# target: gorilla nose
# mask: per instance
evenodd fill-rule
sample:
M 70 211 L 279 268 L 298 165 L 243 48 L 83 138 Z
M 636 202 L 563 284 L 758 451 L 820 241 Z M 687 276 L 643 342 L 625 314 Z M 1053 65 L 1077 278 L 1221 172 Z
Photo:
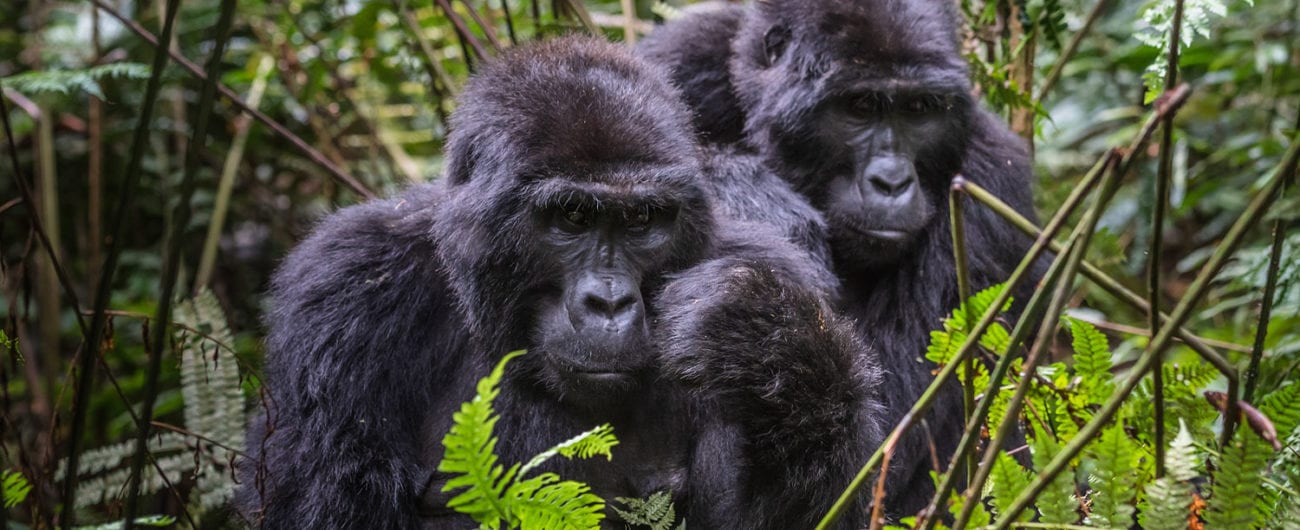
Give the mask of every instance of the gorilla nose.
M 609 332 L 620 333 L 638 324 L 643 314 L 643 306 L 641 297 L 636 285 L 629 278 L 605 275 L 588 275 L 580 283 L 575 297 L 578 304 L 571 304 L 569 312 L 575 328 L 602 330 Z
M 891 198 L 901 196 L 909 192 L 914 186 L 917 179 L 914 168 L 908 161 L 895 157 L 885 157 L 876 159 L 869 163 L 865 173 L 865 178 L 871 189 L 866 191 L 872 194 Z

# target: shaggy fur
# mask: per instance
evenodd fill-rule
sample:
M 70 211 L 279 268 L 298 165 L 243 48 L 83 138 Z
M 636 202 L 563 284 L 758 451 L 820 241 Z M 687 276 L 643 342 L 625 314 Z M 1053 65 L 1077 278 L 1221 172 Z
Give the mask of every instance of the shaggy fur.
M 825 494 L 847 484 L 846 467 L 880 439 L 875 391 L 879 369 L 849 323 L 828 314 L 837 281 L 809 251 L 823 237 L 817 212 L 781 203 L 802 200 L 789 191 L 753 195 L 762 203 L 715 208 L 705 171 L 690 131 L 687 113 L 660 72 L 642 63 L 623 48 L 595 40 L 565 39 L 519 48 L 485 67 L 467 84 L 453 119 L 445 180 L 413 187 L 393 198 L 346 208 L 328 217 L 290 254 L 274 278 L 267 350 L 265 410 L 250 431 L 249 458 L 241 464 L 237 506 L 259 528 L 469 528 L 472 522 L 444 508 L 449 495 L 439 492 L 447 477 L 435 472 L 453 411 L 473 395 L 473 386 L 507 350 L 530 349 L 509 367 L 496 403 L 501 461 L 518 462 L 598 423 L 611 422 L 621 442 L 612 461 L 552 459 L 546 469 L 589 484 L 605 499 L 671 490 L 691 525 L 708 528 L 802 528 L 830 502 Z M 610 248 L 625 248 L 645 303 L 646 342 L 604 362 L 636 374 L 627 385 L 575 384 L 559 361 L 590 361 L 603 351 L 597 341 L 550 317 L 566 294 L 566 281 L 589 257 L 549 250 L 545 211 L 570 197 L 557 189 L 600 196 L 603 211 L 649 203 L 672 212 L 669 231 L 648 241 L 613 236 Z
M 958 303 L 950 235 L 947 194 L 951 178 L 957 173 L 987 188 L 1022 213 L 1032 217 L 1032 163 L 1022 142 L 991 114 L 972 102 L 966 65 L 959 52 L 956 29 L 959 19 L 950 1 L 858 0 L 767 0 L 744 6 L 726 5 L 699 9 L 658 29 L 640 44 L 639 53 L 670 70 L 672 79 L 695 109 L 696 132 L 706 143 L 741 139 L 727 149 L 750 151 L 827 216 L 833 267 L 844 287 L 836 310 L 855 324 L 859 337 L 879 351 L 886 373 L 885 424 L 896 424 L 932 380 L 933 365 L 921 360 L 931 331 Z M 864 91 L 879 94 L 925 94 L 943 98 L 947 106 L 937 133 L 902 139 L 914 159 L 929 221 L 909 239 L 905 248 L 883 261 L 878 243 L 864 238 L 854 220 L 838 217 L 832 207 L 837 196 L 827 183 L 859 170 L 865 153 L 854 153 L 842 137 L 827 132 L 827 108 Z M 944 464 L 962 433 L 960 391 L 955 383 L 943 389 L 925 423 L 902 442 L 891 461 L 887 511 L 898 516 L 916 512 L 931 496 L 932 447 Z M 1030 241 L 984 207 L 966 208 L 968 260 L 973 288 L 979 289 L 1008 278 Z M 1018 293 L 1017 300 L 1025 300 L 1042 269 L 1041 265 Z M 752 193 L 739 187 L 734 194 Z

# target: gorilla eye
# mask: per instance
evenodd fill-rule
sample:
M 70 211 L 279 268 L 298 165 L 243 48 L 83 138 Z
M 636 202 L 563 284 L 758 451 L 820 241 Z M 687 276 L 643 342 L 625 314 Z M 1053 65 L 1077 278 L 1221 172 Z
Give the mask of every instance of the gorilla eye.
M 570 232 L 580 232 L 586 229 L 590 222 L 590 219 L 587 213 L 579 209 L 573 208 L 565 208 L 557 212 L 557 226 L 561 229 Z
M 649 229 L 652 217 L 652 211 L 648 208 L 642 208 L 634 212 L 627 214 L 625 218 L 627 231 L 634 234 L 638 234 L 645 233 Z
M 929 102 L 923 98 L 912 98 L 903 104 L 903 108 L 906 112 L 916 114 L 922 114 L 927 112 L 931 109 Z

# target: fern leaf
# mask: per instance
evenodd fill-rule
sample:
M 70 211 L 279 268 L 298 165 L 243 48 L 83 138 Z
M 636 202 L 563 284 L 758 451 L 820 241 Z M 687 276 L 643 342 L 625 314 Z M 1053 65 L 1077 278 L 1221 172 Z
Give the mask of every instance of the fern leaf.
M 1209 510 L 1205 517 L 1208 528 L 1212 530 L 1245 529 L 1258 527 L 1259 516 L 1256 510 L 1257 500 L 1261 493 L 1264 474 L 1273 451 L 1269 444 L 1249 429 L 1239 428 L 1234 440 L 1223 453 L 1219 468 L 1215 475 L 1211 493 Z
M 996 513 L 1000 515 L 1006 511 L 1022 491 L 1027 488 L 1031 480 L 1030 473 L 1025 469 L 1011 456 L 1004 452 L 1000 452 L 997 457 L 990 472 L 989 492 L 992 498 L 992 504 Z M 1018 520 L 1027 520 L 1031 514 L 1027 512 L 1022 512 Z
M 1092 510 L 1087 519 L 1088 525 L 1121 528 L 1130 528 L 1135 509 L 1133 505 L 1137 492 L 1138 475 L 1134 472 L 1138 450 L 1135 443 L 1128 437 L 1121 425 L 1113 425 L 1103 431 L 1100 437 L 1091 444 L 1088 453 L 1093 462 L 1093 466 L 1089 481 L 1092 488 Z
M 535 456 L 520 469 L 520 476 L 524 475 L 546 461 L 558 454 L 571 459 L 575 457 L 586 459 L 598 455 L 604 455 L 608 460 L 612 458 L 611 449 L 620 443 L 614 435 L 612 426 L 608 424 L 603 424 L 563 442 Z
M 1112 362 L 1108 339 L 1091 324 L 1078 319 L 1066 317 L 1071 332 L 1075 374 L 1081 378 L 1081 393 L 1087 396 L 1089 404 L 1103 404 L 1110 396 L 1113 391 L 1112 375 L 1111 374 Z
M 499 386 L 507 362 L 524 353 L 517 351 L 504 356 L 489 375 L 478 381 L 476 396 L 469 402 L 464 403 L 459 411 L 453 414 L 453 425 L 442 441 L 445 451 L 437 470 L 457 475 L 445 484 L 441 491 L 446 492 L 461 488 L 469 488 L 449 501 L 448 506 L 459 512 L 469 515 L 476 521 L 490 528 L 497 528 L 502 520 L 509 520 L 510 515 L 501 495 L 520 468 L 516 464 L 507 471 L 500 463 L 494 449 L 497 442 L 493 430 L 498 418 L 491 403 L 499 393 Z
M 1272 421 L 1280 439 L 1290 436 L 1300 422 L 1300 383 L 1291 383 L 1272 392 L 1258 400 L 1258 408 Z
M 2 483 L 3 497 L 4 506 L 7 510 L 23 502 L 32 489 L 32 485 L 27 480 L 25 476 L 18 472 L 5 470 L 0 475 L 0 483 Z
M 652 494 L 645 499 L 619 497 L 614 499 L 628 508 L 624 510 L 612 505 L 613 510 L 625 523 L 636 526 L 644 526 L 652 530 L 671 530 L 676 518 L 675 508 L 672 500 L 672 496 L 669 492 L 661 491 Z
M 106 99 L 98 84 L 99 78 L 114 77 L 132 79 L 146 79 L 149 75 L 149 69 L 144 64 L 121 62 L 95 66 L 87 69 L 65 70 L 31 71 L 0 79 L 0 84 L 21 92 L 32 94 L 50 93 L 63 94 L 82 92 L 95 96 L 101 99 Z
M 1186 530 L 1188 513 L 1193 500 L 1191 489 L 1186 482 L 1196 477 L 1198 464 L 1196 450 L 1192 436 L 1185 423 L 1180 419 L 1180 429 L 1165 455 L 1166 467 L 1166 476 L 1155 480 L 1146 487 L 1144 497 L 1139 506 L 1139 523 L 1144 530 Z
M 1079 520 L 1079 504 L 1075 494 L 1073 472 L 1062 472 L 1042 490 L 1036 501 L 1037 509 L 1041 516 L 1041 523 L 1071 525 Z M 1036 469 L 1043 469 L 1060 450 L 1061 446 L 1053 436 L 1040 426 L 1034 423 L 1034 436 L 1031 442 L 1032 462 Z
M 586 484 L 570 481 L 562 481 L 555 473 L 543 473 L 535 477 L 517 482 L 506 491 L 504 498 L 522 530 L 598 530 L 604 515 L 604 500 L 592 493 Z

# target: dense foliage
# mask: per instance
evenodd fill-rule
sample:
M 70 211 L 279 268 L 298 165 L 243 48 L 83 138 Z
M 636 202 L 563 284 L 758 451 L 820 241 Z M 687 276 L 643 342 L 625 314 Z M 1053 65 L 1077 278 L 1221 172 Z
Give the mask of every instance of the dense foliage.
M 0 86 L 5 128 L 0 149 L 0 397 L 4 525 L 43 528 L 74 514 L 77 524 L 107 523 L 131 513 L 141 523 L 213 528 L 241 523 L 222 506 L 233 486 L 230 461 L 241 453 L 247 411 L 258 398 L 263 295 L 270 270 L 323 212 L 439 175 L 446 117 L 465 78 L 478 62 L 515 43 L 569 31 L 593 31 L 630 42 L 684 6 L 641 0 L 452 0 L 373 2 L 318 0 L 146 2 L 0 0 Z M 1256 528 L 1300 527 L 1300 376 L 1300 196 L 1290 189 L 1300 108 L 1300 0 L 960 0 L 969 24 L 966 49 L 982 98 L 1036 146 L 1041 217 L 1051 218 L 1075 191 L 1099 192 L 1063 222 L 1058 238 L 1062 282 L 1044 282 L 1042 308 L 1062 310 L 1022 329 L 996 319 L 998 290 L 980 293 L 939 327 L 927 356 L 988 401 L 963 465 L 980 468 L 984 484 L 974 496 L 953 492 L 936 507 L 973 527 L 1036 519 L 1035 527 Z M 1137 143 L 1162 93 L 1184 81 L 1192 89 L 1165 133 Z M 625 520 L 657 528 L 676 523 L 665 497 L 622 500 Z M 490 398 L 467 404 L 465 436 L 491 436 Z M 581 488 L 544 474 L 524 478 L 523 467 L 492 487 Z M 1151 322 L 1148 301 L 1184 321 L 1185 334 Z M 152 40 L 167 27 L 175 60 L 160 62 Z M 1022 425 L 1026 443 L 998 434 L 1007 418 Z M 206 97 L 202 75 L 213 75 L 228 91 Z M 70 500 L 66 468 L 76 456 L 76 497 Z M 140 502 L 129 510 L 131 475 L 139 475 Z M 507 523 L 534 516 L 506 510 L 494 516 Z M 1090 237 L 1067 236 L 1074 227 L 1096 224 Z M 988 330 L 967 340 L 985 319 Z

